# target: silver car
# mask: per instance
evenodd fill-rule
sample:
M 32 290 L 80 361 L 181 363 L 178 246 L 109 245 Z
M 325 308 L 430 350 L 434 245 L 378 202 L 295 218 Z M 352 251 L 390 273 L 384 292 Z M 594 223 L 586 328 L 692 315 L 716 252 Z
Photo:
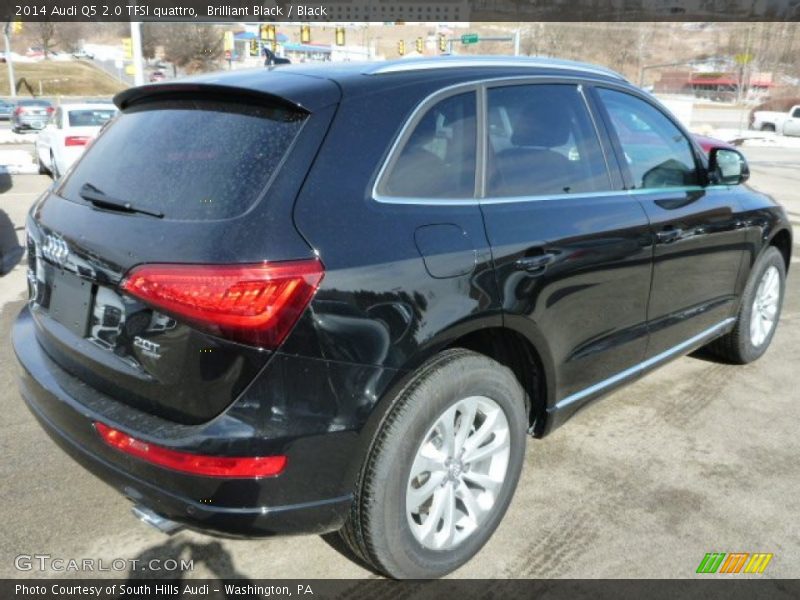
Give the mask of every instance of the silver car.
M 18 100 L 11 116 L 11 123 L 12 129 L 16 134 L 24 130 L 41 130 L 46 126 L 54 110 L 53 106 L 49 101 L 37 99 L 25 99 Z

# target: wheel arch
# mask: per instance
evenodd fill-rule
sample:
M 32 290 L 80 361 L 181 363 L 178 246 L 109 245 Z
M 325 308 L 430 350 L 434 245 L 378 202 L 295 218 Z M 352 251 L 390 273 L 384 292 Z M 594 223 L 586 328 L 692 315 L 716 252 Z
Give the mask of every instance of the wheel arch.
M 780 228 L 770 237 L 765 247 L 776 247 L 781 253 L 784 259 L 787 274 L 790 268 L 792 252 L 792 232 L 787 228 Z
M 367 439 L 373 437 L 398 397 L 411 380 L 419 367 L 444 350 L 455 348 L 465 348 L 493 359 L 510 369 L 525 391 L 528 399 L 529 429 L 534 436 L 541 436 L 546 429 L 547 408 L 555 402 L 555 371 L 548 344 L 531 320 L 523 317 L 501 316 L 499 314 L 459 323 L 443 331 L 423 346 L 405 362 L 402 368 L 385 388 L 362 432 Z

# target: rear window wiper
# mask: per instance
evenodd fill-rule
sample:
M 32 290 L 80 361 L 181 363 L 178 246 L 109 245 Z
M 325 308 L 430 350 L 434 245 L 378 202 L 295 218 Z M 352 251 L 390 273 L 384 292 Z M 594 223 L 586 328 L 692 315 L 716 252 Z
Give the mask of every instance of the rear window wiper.
M 111 197 L 95 186 L 87 182 L 80 188 L 79 195 L 96 207 L 120 212 L 142 214 L 159 218 L 164 218 L 163 213 L 137 207 L 128 202 Z

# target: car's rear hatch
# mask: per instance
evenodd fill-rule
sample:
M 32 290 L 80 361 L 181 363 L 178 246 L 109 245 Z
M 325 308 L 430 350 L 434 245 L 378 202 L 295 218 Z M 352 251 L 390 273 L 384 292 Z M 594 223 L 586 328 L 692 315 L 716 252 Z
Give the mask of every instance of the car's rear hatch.
M 274 346 L 237 341 L 220 330 L 212 330 L 124 291 L 121 286 L 143 265 L 195 266 L 259 265 L 315 259 L 313 251 L 293 227 L 291 207 L 329 125 L 340 94 L 333 82 L 297 75 L 264 74 L 263 90 L 244 86 L 235 78 L 147 87 L 127 91 L 114 99 L 123 112 L 103 131 L 73 169 L 34 206 L 28 219 L 29 285 L 38 341 L 57 364 L 92 387 L 142 410 L 180 422 L 195 423 L 211 419 L 231 403 L 265 365 Z

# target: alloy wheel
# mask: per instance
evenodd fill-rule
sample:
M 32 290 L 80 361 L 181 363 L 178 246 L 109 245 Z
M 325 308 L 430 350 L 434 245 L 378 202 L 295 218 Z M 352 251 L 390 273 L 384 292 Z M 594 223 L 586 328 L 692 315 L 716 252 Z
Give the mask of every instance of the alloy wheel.
M 766 340 L 774 327 L 778 310 L 780 295 L 780 276 L 778 270 L 775 266 L 769 266 L 765 271 L 759 283 L 751 311 L 750 324 L 750 335 L 753 346 L 760 347 Z
M 426 434 L 416 453 L 406 488 L 406 517 L 413 535 L 424 547 L 435 550 L 448 550 L 457 546 L 473 534 L 490 515 L 505 481 L 510 455 L 510 436 L 508 420 L 502 408 L 493 400 L 484 396 L 470 396 L 451 405 L 436 421 Z

